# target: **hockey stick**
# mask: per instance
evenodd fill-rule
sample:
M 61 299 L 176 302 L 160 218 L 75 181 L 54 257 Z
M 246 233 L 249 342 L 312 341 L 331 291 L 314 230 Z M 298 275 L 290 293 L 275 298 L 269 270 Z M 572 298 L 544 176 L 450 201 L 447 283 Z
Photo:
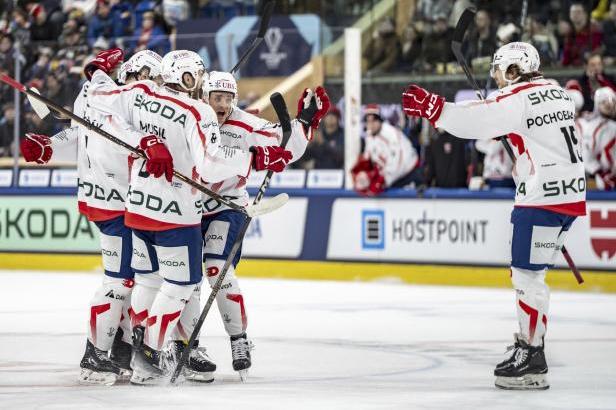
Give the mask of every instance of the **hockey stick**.
M 41 95 L 29 87 L 25 86 L 8 75 L 0 73 L 0 81 L 5 83 L 57 112 L 71 119 L 90 130 L 112 142 L 123 147 L 133 154 L 142 158 L 146 158 L 144 153 L 120 139 L 97 127 L 88 121 Z M 252 205 L 245 208 L 236 204 L 224 197 L 182 174 L 174 170 L 173 175 L 177 178 L 230 208 L 243 213 L 251 217 L 271 212 L 281 207 L 287 202 L 288 198 L 287 194 L 281 194 L 261 204 Z
M 458 63 L 462 68 L 470 85 L 475 91 L 479 100 L 486 100 L 482 93 L 470 70 L 462 53 L 462 42 L 466 31 L 475 17 L 475 10 L 471 8 L 466 8 L 462 14 L 453 32 L 451 48 L 454 55 Z M 584 280 L 580 272 L 574 263 L 567 249 L 562 244 L 561 251 L 569 267 L 577 280 L 578 284 L 582 284 Z M 497 138 L 503 145 L 509 157 L 515 166 L 516 159 L 512 149 L 505 137 L 502 136 Z
M 260 44 L 263 40 L 266 32 L 269 26 L 270 21 L 272 16 L 275 3 L 275 0 L 266 0 L 263 6 L 262 16 L 261 16 L 259 28 L 257 35 L 249 47 L 240 58 L 233 68 L 229 72 L 233 74 L 239 70 L 246 60 L 254 51 Z
M 235 241 L 214 285 L 207 301 L 196 324 L 185 348 L 182 352 L 170 381 L 175 383 L 180 374 L 182 369 L 189 359 L 190 352 L 193 347 L 211 307 L 221 287 L 227 272 L 241 245 L 247 230 L 252 220 L 252 216 L 248 216 L 245 220 L 243 225 Z M 291 135 L 291 123 L 289 114 L 284 100 L 281 94 L 277 92 L 271 95 L 270 100 L 279 118 L 283 131 L 283 135 L 280 147 L 285 147 Z M 269 184 L 274 171 L 268 171 L 261 185 L 253 203 L 258 204 L 261 200 Z

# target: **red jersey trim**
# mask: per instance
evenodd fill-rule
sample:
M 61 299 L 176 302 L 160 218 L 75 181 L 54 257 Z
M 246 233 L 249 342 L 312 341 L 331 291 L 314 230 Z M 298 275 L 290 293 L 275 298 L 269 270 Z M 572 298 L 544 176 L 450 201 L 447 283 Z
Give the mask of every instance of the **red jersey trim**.
M 579 202 L 551 205 L 514 205 L 514 207 L 527 208 L 533 208 L 542 209 L 554 212 L 561 214 L 573 216 L 582 216 L 586 215 L 586 201 L 579 201 Z
M 496 102 L 498 102 L 503 99 L 510 96 L 514 95 L 524 90 L 540 86 L 545 86 L 550 84 L 548 83 L 544 83 L 540 84 L 534 83 L 529 83 L 514 89 L 508 94 L 501 95 L 496 97 Z
M 88 206 L 86 202 L 78 201 L 79 212 L 87 217 L 88 220 L 94 222 L 98 222 L 110 220 L 124 215 L 125 211 L 123 210 L 109 210 Z
M 179 228 L 191 227 L 196 226 L 200 226 L 200 223 L 195 224 L 176 224 L 163 222 L 150 218 L 137 214 L 126 211 L 125 214 L 125 225 L 131 228 L 136 229 L 150 231 L 162 231 L 174 229 Z
M 236 120 L 228 120 L 222 125 L 227 125 L 234 126 L 242 128 L 251 133 L 256 133 L 270 138 L 274 138 L 278 139 L 278 135 L 275 134 L 270 132 L 259 130 L 255 131 L 253 127 L 246 123 L 242 121 Z
M 194 106 L 185 103 L 175 98 L 168 96 L 161 95 L 156 93 L 150 89 L 144 84 L 138 84 L 140 83 L 127 87 L 109 91 L 98 91 L 93 93 L 93 95 L 109 95 L 118 94 L 124 92 L 129 91 L 135 88 L 139 88 L 143 90 L 147 95 L 153 96 L 160 99 L 170 101 L 176 104 L 185 109 L 191 113 L 198 123 L 201 119 L 200 113 L 196 110 Z M 202 143 L 205 148 L 206 142 L 205 135 L 201 132 L 201 127 L 197 124 L 197 130 Z

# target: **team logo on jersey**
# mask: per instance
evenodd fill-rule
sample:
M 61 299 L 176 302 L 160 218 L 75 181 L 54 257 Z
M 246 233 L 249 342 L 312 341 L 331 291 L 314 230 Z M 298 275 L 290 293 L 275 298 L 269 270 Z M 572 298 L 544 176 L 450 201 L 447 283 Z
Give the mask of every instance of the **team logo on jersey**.
M 616 254 L 616 209 L 610 209 L 601 208 L 597 209 L 591 209 L 589 213 L 590 233 L 590 239 L 592 248 L 595 254 L 602 260 L 611 260 Z
M 272 27 L 267 30 L 264 39 L 269 51 L 260 54 L 260 59 L 265 61 L 267 68 L 273 70 L 278 69 L 282 60 L 287 58 L 287 53 L 279 52 L 279 49 L 283 39 L 283 33 L 279 27 Z

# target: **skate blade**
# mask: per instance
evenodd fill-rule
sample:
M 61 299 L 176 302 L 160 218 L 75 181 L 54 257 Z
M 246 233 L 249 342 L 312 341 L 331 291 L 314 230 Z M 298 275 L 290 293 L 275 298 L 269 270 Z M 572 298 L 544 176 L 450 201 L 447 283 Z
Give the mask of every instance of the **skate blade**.
M 88 369 L 81 369 L 81 372 L 78 378 L 78 383 L 84 385 L 99 385 L 110 386 L 116 383 L 117 377 L 116 373 L 106 372 L 96 372 L 92 370 Z
M 183 373 L 186 380 L 198 382 L 203 383 L 212 383 L 214 380 L 214 372 L 196 372 L 189 369 L 185 369 Z
M 496 387 L 507 390 L 545 390 L 550 387 L 546 377 L 544 374 L 530 374 L 518 377 L 501 377 L 503 376 L 496 377 L 495 384 Z
M 245 383 L 248 379 L 248 369 L 242 369 L 244 370 L 239 370 L 238 373 L 240 377 L 241 382 Z
M 132 376 L 132 370 L 124 369 L 120 369 L 120 373 L 117 378 L 117 382 L 129 382 Z
M 136 369 L 134 369 L 132 374 L 130 378 L 130 383 L 136 385 L 164 385 L 170 383 L 170 377 L 166 377 L 158 375 L 154 375 L 148 372 L 142 372 Z

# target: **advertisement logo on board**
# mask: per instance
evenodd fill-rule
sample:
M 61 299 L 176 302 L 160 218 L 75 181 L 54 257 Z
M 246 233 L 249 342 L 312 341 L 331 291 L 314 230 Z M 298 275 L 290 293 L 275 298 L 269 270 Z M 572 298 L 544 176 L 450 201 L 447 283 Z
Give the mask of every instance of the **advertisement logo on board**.
M 383 210 L 362 210 L 362 249 L 370 249 L 381 250 L 385 248 L 385 215 Z
M 616 210 L 601 208 L 596 208 L 594 209 L 590 209 L 589 215 L 590 233 L 590 239 L 593 251 L 597 257 L 602 260 L 608 260 L 612 258 L 616 255 Z
M 266 65 L 268 69 L 273 70 L 278 69 L 282 60 L 287 58 L 287 54 L 283 52 L 278 52 L 284 37 L 282 31 L 279 27 L 272 27 L 267 30 L 264 39 L 267 46 L 268 50 L 267 52 L 261 53 L 260 58 L 265 61 Z

